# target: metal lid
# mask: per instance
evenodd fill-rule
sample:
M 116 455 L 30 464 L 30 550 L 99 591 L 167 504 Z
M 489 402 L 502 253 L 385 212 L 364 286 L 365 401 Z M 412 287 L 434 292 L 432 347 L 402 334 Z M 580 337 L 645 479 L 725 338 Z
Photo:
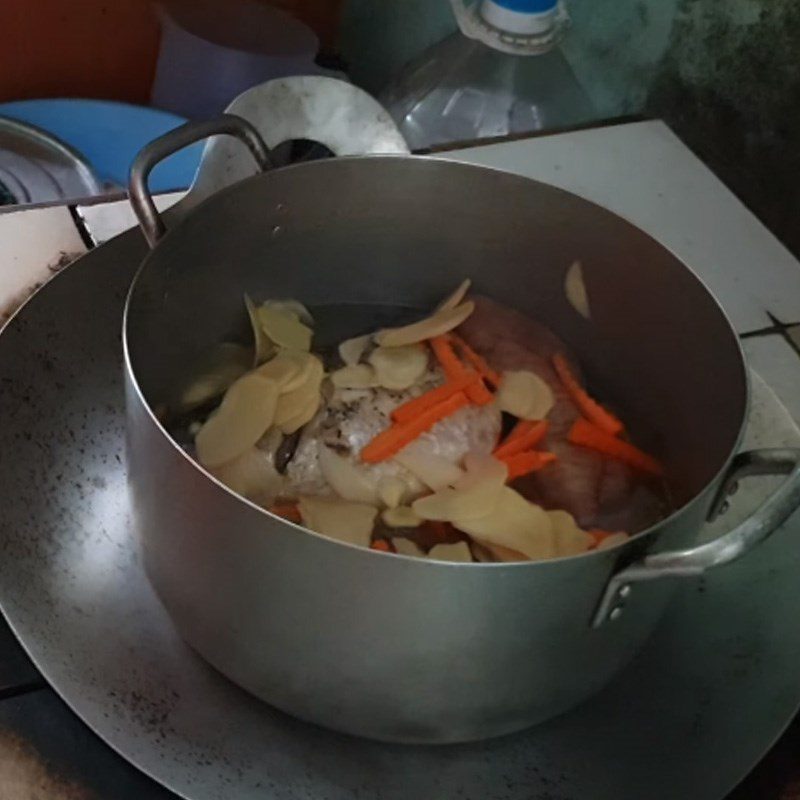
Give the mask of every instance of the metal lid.
M 8 118 L 0 117 L 0 206 L 51 202 L 88 197 L 103 193 L 102 185 L 82 155 L 49 133 L 34 126 Z

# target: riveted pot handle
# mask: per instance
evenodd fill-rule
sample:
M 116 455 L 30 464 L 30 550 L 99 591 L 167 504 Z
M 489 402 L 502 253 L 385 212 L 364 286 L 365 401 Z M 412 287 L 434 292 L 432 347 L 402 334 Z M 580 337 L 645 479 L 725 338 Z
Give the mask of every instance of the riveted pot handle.
M 787 479 L 752 516 L 729 532 L 705 544 L 692 548 L 649 555 L 614 574 L 608 583 L 596 610 L 592 625 L 597 628 L 621 615 L 636 583 L 668 577 L 693 577 L 703 574 L 707 570 L 733 561 L 746 554 L 772 534 L 800 505 L 800 450 L 788 449 L 764 449 L 741 453 L 735 458 L 712 507 L 711 519 L 724 508 L 728 496 L 741 478 L 758 475 L 789 475 Z
M 137 155 L 131 167 L 129 179 L 129 199 L 148 243 L 152 249 L 167 230 L 148 189 L 149 174 L 157 164 L 170 155 L 190 145 L 215 135 L 232 135 L 246 146 L 263 172 L 272 167 L 268 149 L 257 129 L 243 118 L 230 114 L 224 114 L 212 120 L 186 123 L 147 144 Z

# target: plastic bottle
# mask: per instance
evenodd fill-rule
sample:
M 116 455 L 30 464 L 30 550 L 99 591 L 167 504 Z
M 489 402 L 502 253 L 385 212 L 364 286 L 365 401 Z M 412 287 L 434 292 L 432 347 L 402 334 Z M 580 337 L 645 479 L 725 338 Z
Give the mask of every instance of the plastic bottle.
M 592 105 L 560 49 L 559 44 L 568 26 L 568 17 L 562 0 L 480 0 L 469 8 L 463 0 L 450 0 L 460 29 L 428 50 L 418 59 L 408 64 L 381 94 L 380 99 L 397 123 L 412 149 L 417 150 L 445 144 L 576 125 L 591 120 L 595 115 Z

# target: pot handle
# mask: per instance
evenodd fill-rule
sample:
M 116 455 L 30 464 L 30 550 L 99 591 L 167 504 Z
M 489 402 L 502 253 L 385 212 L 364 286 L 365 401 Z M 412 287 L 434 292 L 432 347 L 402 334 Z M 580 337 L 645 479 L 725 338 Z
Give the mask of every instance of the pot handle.
M 762 449 L 740 453 L 734 459 L 715 499 L 709 516 L 711 520 L 727 509 L 727 497 L 735 491 L 740 479 L 758 475 L 788 475 L 787 479 L 752 516 L 729 532 L 709 542 L 693 548 L 647 555 L 613 575 L 607 585 L 595 612 L 591 627 L 597 628 L 618 618 L 624 611 L 624 606 L 631 596 L 633 584 L 668 577 L 696 577 L 713 567 L 729 563 L 746 554 L 772 534 L 800 505 L 800 449 Z
M 167 230 L 148 189 L 148 179 L 151 171 L 163 159 L 183 148 L 214 135 L 231 135 L 244 144 L 252 155 L 262 172 L 272 168 L 268 149 L 257 129 L 247 120 L 233 114 L 224 114 L 212 120 L 185 123 L 147 144 L 136 156 L 131 166 L 129 178 L 129 199 L 148 244 L 152 249 Z

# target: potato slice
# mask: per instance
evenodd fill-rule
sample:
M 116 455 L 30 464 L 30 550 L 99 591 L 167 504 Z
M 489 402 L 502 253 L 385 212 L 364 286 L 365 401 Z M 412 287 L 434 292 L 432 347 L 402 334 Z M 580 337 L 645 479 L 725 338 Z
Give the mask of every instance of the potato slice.
M 504 486 L 500 493 L 494 509 L 487 515 L 477 518 L 451 520 L 455 527 L 487 545 L 499 545 L 518 552 L 531 559 L 538 560 L 556 557 L 555 539 L 550 518 L 542 508 L 526 500 L 514 490 Z
M 325 373 L 321 362 L 316 356 L 306 355 L 307 363 L 302 372 L 302 382 L 295 387 L 294 383 L 298 380 L 299 376 L 285 386 L 280 396 L 275 414 L 274 424 L 280 427 L 290 420 L 306 412 L 312 401 L 316 402 L 318 408 L 320 393 L 320 388 Z
M 535 373 L 525 370 L 519 371 L 510 371 L 503 373 L 500 385 L 496 397 L 497 406 L 502 410 L 521 419 L 532 420 L 540 420 L 545 418 L 554 405 L 554 399 L 552 391 L 546 382 Z
M 281 347 L 293 350 L 306 352 L 310 350 L 313 331 L 294 317 L 263 305 L 258 310 L 258 319 L 262 329 L 270 341 Z
M 254 371 L 276 382 L 281 392 L 290 391 L 299 377 L 301 383 L 304 379 L 302 373 L 306 369 L 308 359 L 294 355 L 287 351 L 282 350 L 275 356 L 261 365 Z
M 472 284 L 471 279 L 467 278 L 458 286 L 454 292 L 442 301 L 436 309 L 437 312 L 454 308 L 461 304 L 470 288 Z
M 416 478 L 428 487 L 436 491 L 452 485 L 462 477 L 463 471 L 453 462 L 439 455 L 432 452 L 426 447 L 424 442 L 413 442 L 405 447 L 392 459 L 405 468 Z
M 473 563 L 473 558 L 469 546 L 466 542 L 462 541 L 454 544 L 442 544 L 434 546 L 428 553 L 428 558 L 443 561 L 466 563 Z
M 254 337 L 254 358 L 253 365 L 256 366 L 264 362 L 273 354 L 275 347 L 265 333 L 261 324 L 258 313 L 258 308 L 247 294 L 244 294 L 244 300 Z
M 428 364 L 428 354 L 426 348 L 419 344 L 391 347 L 378 347 L 369 355 L 369 362 L 373 367 L 379 385 L 391 390 L 404 390 L 415 384 L 426 372 Z
M 629 534 L 622 532 L 617 532 L 602 539 L 595 549 L 600 550 L 606 550 L 615 547 L 628 541 L 630 537 Z
M 298 506 L 304 525 L 314 531 L 336 540 L 368 548 L 378 511 L 375 507 L 366 504 L 349 502 L 337 499 L 304 496 L 299 499 Z
M 425 553 L 415 542 L 403 537 L 394 537 L 390 540 L 398 554 L 413 557 L 425 558 Z
M 585 284 L 581 262 L 576 260 L 568 269 L 565 278 L 565 293 L 568 300 L 575 310 L 585 318 L 590 320 L 591 314 L 587 290 Z
M 414 512 L 424 519 L 438 521 L 459 521 L 482 518 L 492 513 L 504 488 L 508 473 L 507 465 L 490 457 L 485 457 L 476 462 L 476 468 L 460 477 L 452 488 L 446 487 L 429 496 L 418 499 L 412 505 Z
M 234 343 L 221 343 L 211 350 L 198 371 L 198 377 L 183 391 L 179 403 L 180 411 L 188 411 L 224 393 L 232 383 L 248 371 L 252 367 L 253 355 L 250 349 Z
M 346 366 L 353 366 L 359 363 L 372 338 L 371 334 L 367 334 L 342 341 L 338 348 L 339 355 Z
M 233 460 L 210 470 L 211 474 L 233 491 L 252 501 L 264 506 L 270 505 L 281 492 L 284 478 L 277 472 L 268 453 L 256 447 L 252 447 Z
M 472 545 L 472 550 L 474 559 L 482 563 L 501 563 L 527 561 L 532 560 L 520 552 L 503 546 L 490 544 L 473 540 Z
M 286 435 L 290 435 L 294 433 L 313 419 L 319 408 L 321 401 L 321 396 L 318 391 L 316 394 L 309 396 L 296 414 L 283 422 L 278 426 L 282 433 Z
M 287 393 L 295 390 L 307 382 L 310 378 L 320 372 L 321 363 L 317 357 L 302 351 L 295 351 L 283 349 L 280 354 L 286 358 L 294 359 L 300 364 L 300 368 L 296 375 L 282 386 L 282 393 Z
M 591 547 L 594 541 L 593 537 L 578 526 L 573 516 L 564 510 L 556 510 L 547 512 L 552 524 L 555 537 L 556 554 L 561 557 L 573 556 L 588 551 Z
M 206 467 L 217 467 L 234 459 L 256 444 L 273 422 L 278 402 L 279 389 L 275 382 L 255 373 L 249 373 L 236 381 L 227 391 L 218 409 L 206 422 L 197 434 L 195 441 L 198 459 Z
M 377 376 L 373 367 L 366 364 L 354 364 L 343 367 L 330 374 L 331 380 L 334 386 L 345 389 L 363 389 L 372 388 L 380 385 Z
M 405 506 L 398 506 L 400 507 L 386 509 L 382 514 L 382 520 L 389 528 L 417 528 L 423 521 L 420 517 L 415 514 L 411 507 Z
M 318 454 L 321 472 L 325 480 L 338 496 L 347 501 L 364 503 L 377 506 L 379 501 L 377 488 L 374 481 L 369 478 L 364 469 L 349 459 L 336 453 L 320 441 L 318 447 Z
M 261 308 L 268 308 L 277 312 L 294 318 L 308 326 L 314 326 L 314 319 L 308 308 L 298 301 L 291 299 L 285 299 L 283 300 L 267 300 L 261 304 Z
M 469 300 L 455 307 L 436 312 L 431 316 L 420 321 L 403 327 L 383 330 L 374 335 L 375 340 L 380 346 L 395 347 L 417 343 L 446 333 L 462 324 L 474 312 L 474 303 Z
M 386 507 L 391 509 L 398 507 L 401 503 L 404 497 L 409 491 L 409 486 L 402 478 L 392 475 L 388 475 L 380 478 L 377 485 L 377 491 L 379 499 Z

